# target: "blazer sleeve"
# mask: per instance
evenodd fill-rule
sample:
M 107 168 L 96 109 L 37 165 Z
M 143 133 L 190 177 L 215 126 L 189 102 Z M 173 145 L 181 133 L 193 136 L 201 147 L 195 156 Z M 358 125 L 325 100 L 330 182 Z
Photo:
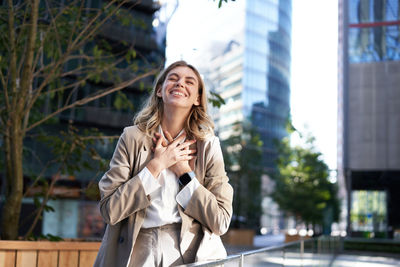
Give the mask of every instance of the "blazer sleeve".
M 214 137 L 208 150 L 208 155 L 205 155 L 206 159 L 206 169 L 204 186 L 200 185 L 193 194 L 184 212 L 188 215 L 195 219 L 208 228 L 213 233 L 217 235 L 223 235 L 228 230 L 232 215 L 232 210 L 233 188 L 228 182 L 229 180 L 226 174 L 224 164 L 222 152 L 218 138 Z
M 99 187 L 101 196 L 100 205 L 100 211 L 103 218 L 107 224 L 114 225 L 124 219 L 138 211 L 150 206 L 150 202 L 146 195 L 140 179 L 137 175 L 131 178 L 130 177 L 133 168 L 132 163 L 135 157 L 131 154 L 133 151 L 137 151 L 134 144 L 134 136 L 129 136 L 128 130 L 124 128 L 124 131 L 120 137 L 111 160 L 109 170 L 104 174 L 99 183 Z

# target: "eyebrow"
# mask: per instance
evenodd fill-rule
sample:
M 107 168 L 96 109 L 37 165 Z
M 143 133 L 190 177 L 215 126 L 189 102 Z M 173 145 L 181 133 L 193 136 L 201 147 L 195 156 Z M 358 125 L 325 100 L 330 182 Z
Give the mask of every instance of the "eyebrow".
M 196 78 L 192 76 L 187 76 L 184 78 L 193 80 L 197 82 L 198 82 Z M 179 76 L 178 74 L 173 72 L 173 73 L 168 74 L 168 76 L 167 77 L 173 76 L 172 75 L 180 77 Z

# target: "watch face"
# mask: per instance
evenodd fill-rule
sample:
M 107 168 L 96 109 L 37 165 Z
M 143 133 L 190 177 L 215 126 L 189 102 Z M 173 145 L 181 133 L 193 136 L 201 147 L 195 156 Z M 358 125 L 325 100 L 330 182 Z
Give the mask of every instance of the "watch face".
M 183 174 L 179 179 L 179 183 L 182 185 L 186 185 L 192 180 L 191 176 L 187 173 Z

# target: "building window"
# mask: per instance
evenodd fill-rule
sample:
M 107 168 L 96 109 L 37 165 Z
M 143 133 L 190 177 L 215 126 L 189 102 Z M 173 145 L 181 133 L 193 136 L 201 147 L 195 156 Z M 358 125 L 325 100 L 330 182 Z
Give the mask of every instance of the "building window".
M 363 237 L 384 237 L 387 227 L 387 207 L 386 203 L 387 195 L 385 191 L 358 190 L 352 191 L 351 216 L 351 223 L 352 231 L 361 232 Z

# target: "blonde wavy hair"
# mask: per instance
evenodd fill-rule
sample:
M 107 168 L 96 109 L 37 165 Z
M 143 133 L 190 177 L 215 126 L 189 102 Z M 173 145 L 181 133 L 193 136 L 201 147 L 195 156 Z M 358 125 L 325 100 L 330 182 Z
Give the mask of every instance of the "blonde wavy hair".
M 214 125 L 212 119 L 207 113 L 207 98 L 203 80 L 196 68 L 184 61 L 178 61 L 173 63 L 163 70 L 157 78 L 154 86 L 150 95 L 141 111 L 134 117 L 134 125 L 138 125 L 139 129 L 149 136 L 151 136 L 160 124 L 163 117 L 163 103 L 162 98 L 158 97 L 156 93 L 158 89 L 162 86 L 169 72 L 176 67 L 188 67 L 194 72 L 197 77 L 199 86 L 200 104 L 197 106 L 193 105 L 192 109 L 187 119 L 184 127 L 186 133 L 189 138 L 194 138 L 197 140 L 203 140 L 207 138 L 207 136 L 214 135 L 213 128 L 214 130 Z

